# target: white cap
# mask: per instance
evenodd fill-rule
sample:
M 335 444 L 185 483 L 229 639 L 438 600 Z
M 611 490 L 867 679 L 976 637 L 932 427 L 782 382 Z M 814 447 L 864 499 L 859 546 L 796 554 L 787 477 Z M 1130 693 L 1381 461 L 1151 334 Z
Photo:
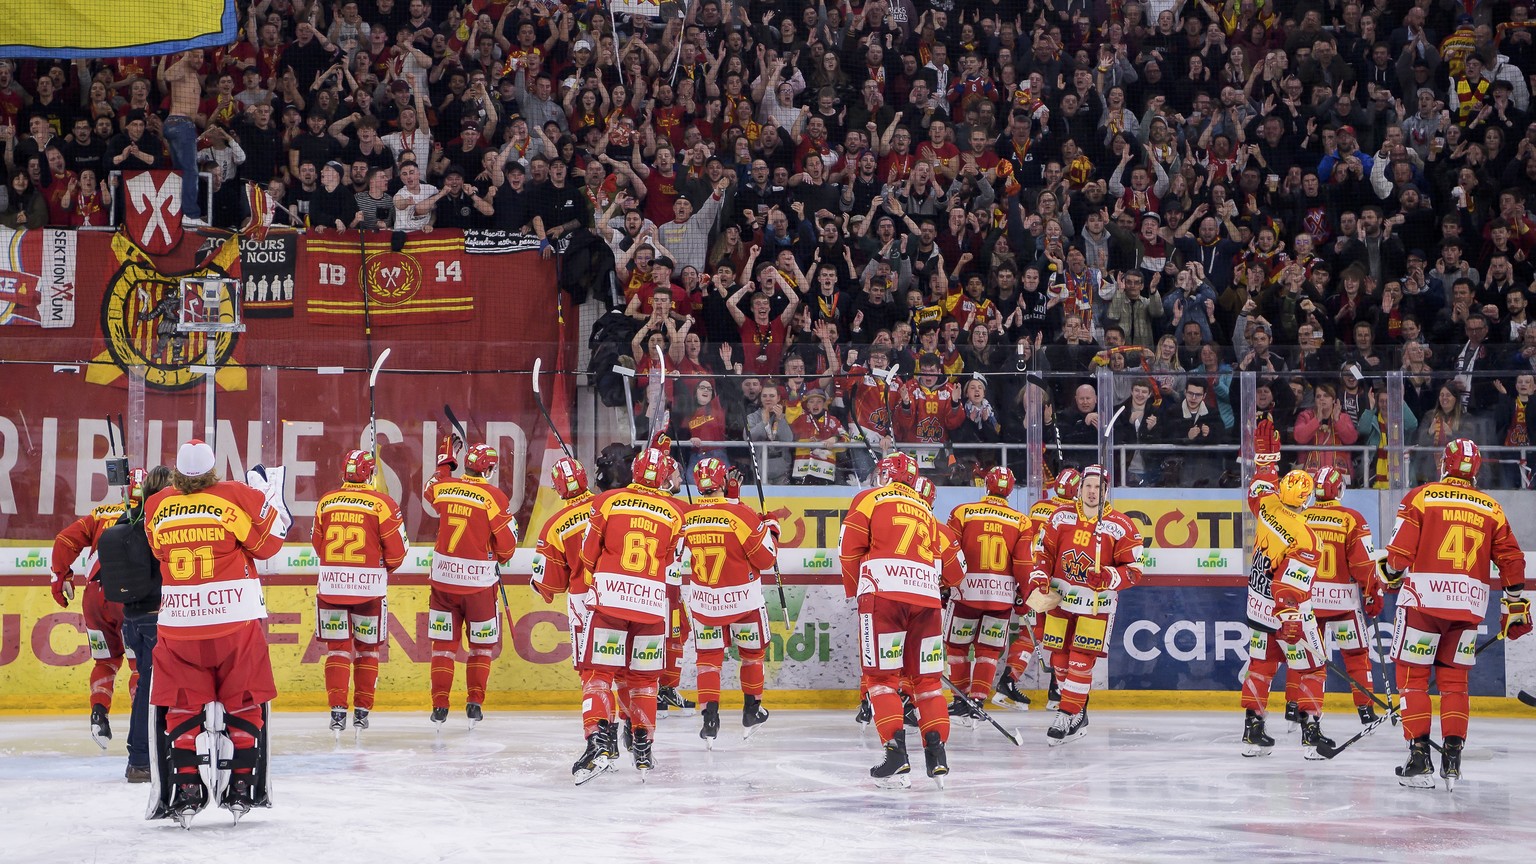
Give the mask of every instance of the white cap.
M 200 440 L 194 439 L 182 445 L 178 451 L 176 461 L 176 469 L 180 474 L 190 477 L 204 475 L 215 467 L 215 455 L 212 447 Z
M 593 49 L 593 45 L 588 39 L 580 39 L 573 45 L 573 51 L 585 50 L 592 51 Z

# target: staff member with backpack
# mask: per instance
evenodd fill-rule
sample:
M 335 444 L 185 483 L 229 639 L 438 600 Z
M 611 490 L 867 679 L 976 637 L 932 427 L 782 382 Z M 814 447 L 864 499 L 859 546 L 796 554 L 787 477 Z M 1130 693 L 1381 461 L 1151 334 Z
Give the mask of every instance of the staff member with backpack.
M 129 783 L 147 783 L 151 779 L 148 742 L 150 680 L 161 598 L 161 575 L 158 562 L 152 554 L 145 531 L 143 501 L 170 485 L 172 476 L 169 467 L 158 466 L 146 472 L 140 468 L 132 472 L 133 481 L 126 510 L 116 523 L 105 530 L 97 544 L 101 586 L 108 600 L 123 604 L 122 640 L 127 651 L 137 658 L 141 682 L 134 692 L 127 740 L 128 760 L 125 777 Z

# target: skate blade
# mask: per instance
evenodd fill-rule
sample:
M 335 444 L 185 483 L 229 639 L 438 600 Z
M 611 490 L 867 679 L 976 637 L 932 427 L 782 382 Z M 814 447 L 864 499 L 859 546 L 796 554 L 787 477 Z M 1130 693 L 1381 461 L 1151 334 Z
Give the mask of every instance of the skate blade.
M 742 737 L 743 741 L 747 741 L 753 738 L 757 733 L 765 724 L 761 723 L 756 725 L 748 727 L 744 727 Z
M 92 726 L 90 733 L 93 742 L 103 751 L 107 751 L 109 748 L 110 735 L 102 735 L 99 731 L 99 727 Z
M 1058 746 L 1078 740 L 1082 738 L 1086 735 L 1086 730 L 1080 730 L 1077 732 L 1069 734 L 1060 739 L 1048 738 L 1048 746 Z
M 889 777 L 879 778 L 874 778 L 875 785 L 879 788 L 886 789 L 908 789 L 911 785 L 910 773 L 901 773 Z
M 1417 789 L 1434 789 L 1436 784 L 1433 774 L 1423 774 L 1404 777 L 1399 773 L 1398 778 L 1400 786 Z
M 173 817 L 183 830 L 190 830 L 192 821 L 195 816 L 195 812 L 185 813 L 173 814 Z
M 609 766 L 603 765 L 599 765 L 589 770 L 578 772 L 573 772 L 573 776 L 574 784 L 578 786 L 582 785 L 602 774 L 613 769 Z
M 1241 756 L 1248 757 L 1258 757 L 1270 755 L 1272 751 L 1272 746 L 1269 747 L 1256 745 L 1246 745 Z
M 991 699 L 991 703 L 996 706 L 1002 708 L 1016 711 L 1025 712 L 1029 710 L 1029 703 L 1022 703 L 996 693 Z
M 477 725 L 479 721 L 469 720 L 468 723 L 467 731 L 473 732 Z
M 712 737 L 705 737 L 704 739 L 707 751 L 713 751 L 714 747 L 715 739 Z
M 1460 780 L 1460 776 L 1450 776 L 1442 775 L 1446 792 L 1454 792 L 1457 785 L 1459 785 Z
M 941 774 L 932 776 L 935 783 L 940 790 L 944 790 L 946 782 L 946 775 Z
M 646 784 L 648 775 L 652 769 L 646 768 L 637 768 L 637 775 L 641 784 Z
M 1314 746 L 1304 747 L 1303 758 L 1310 761 L 1322 761 L 1331 758 L 1330 756 L 1320 752 L 1318 747 Z

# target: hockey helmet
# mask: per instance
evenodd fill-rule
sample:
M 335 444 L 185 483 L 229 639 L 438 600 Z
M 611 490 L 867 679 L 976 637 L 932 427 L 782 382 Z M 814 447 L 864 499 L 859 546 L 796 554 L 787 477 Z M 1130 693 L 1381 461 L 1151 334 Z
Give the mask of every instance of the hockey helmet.
M 652 489 L 662 489 L 667 480 L 667 462 L 669 458 L 665 453 L 654 448 L 645 448 L 634 460 L 632 464 L 633 483 Z
M 919 475 L 919 469 L 916 459 L 909 454 L 897 451 L 890 454 L 882 459 L 879 466 L 880 473 L 886 483 L 901 483 L 905 485 L 914 487 Z
M 476 444 L 467 451 L 465 458 L 465 470 L 469 473 L 483 477 L 488 476 L 498 465 L 499 457 L 496 449 L 486 444 Z
M 677 460 L 669 454 L 664 454 L 662 461 L 664 474 L 664 488 L 669 491 L 677 491 L 681 485 L 682 476 Z
M 1333 466 L 1324 466 L 1316 471 L 1314 477 L 1314 491 L 1316 499 L 1320 501 L 1337 501 L 1348 478 L 1343 473 Z
M 1299 509 L 1306 505 L 1314 490 L 1315 482 L 1312 475 L 1301 469 L 1293 469 L 1280 479 L 1277 489 L 1282 504 L 1293 509 Z
M 376 460 L 370 451 L 359 449 L 353 449 L 347 453 L 343 469 L 343 479 L 350 483 L 368 483 L 374 475 L 376 464 Z
M 1479 448 L 1471 439 L 1459 438 L 1448 443 L 1443 451 L 1442 464 L 1442 476 L 1457 478 L 1471 482 L 1475 480 L 1481 466 L 1482 459 Z
M 700 492 L 706 494 L 714 494 L 724 490 L 727 484 L 726 467 L 720 459 L 713 457 L 709 457 L 701 460 L 694 465 L 693 472 L 694 482 Z
M 1082 475 L 1074 468 L 1063 468 L 1056 478 L 1053 491 L 1055 497 L 1063 501 L 1071 501 L 1076 499 L 1080 490 Z
M 920 497 L 930 508 L 933 506 L 936 496 L 936 488 L 932 480 L 926 477 L 918 476 L 912 485 L 914 490 Z
M 1006 499 L 1011 495 L 1015 487 L 1015 476 L 1011 470 L 1001 465 L 990 469 L 984 477 L 984 483 L 988 495 Z
M 553 487 L 562 499 L 570 499 L 588 490 L 588 476 L 582 464 L 571 457 L 561 457 L 551 468 L 550 475 Z

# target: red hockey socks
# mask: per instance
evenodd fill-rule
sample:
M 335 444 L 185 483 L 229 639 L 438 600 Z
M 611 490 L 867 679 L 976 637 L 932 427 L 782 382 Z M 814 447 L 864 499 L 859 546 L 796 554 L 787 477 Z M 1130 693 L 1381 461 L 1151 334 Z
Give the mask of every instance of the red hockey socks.
M 946 658 L 949 679 L 957 689 L 956 695 L 966 695 L 971 687 L 971 665 L 969 661 L 970 645 L 946 645 Z
M 449 704 L 449 693 L 453 686 L 455 654 L 457 654 L 450 645 L 444 649 L 433 648 L 430 677 L 432 703 L 434 708 L 447 708 Z
M 349 684 L 352 674 L 353 651 L 350 641 L 327 642 L 328 650 L 326 656 L 324 678 L 330 707 L 346 707 L 348 703 L 348 694 Z
M 654 732 L 656 721 L 658 682 L 658 676 L 651 674 L 642 674 L 630 673 L 625 683 L 630 710 L 629 717 L 631 724 L 634 728 Z
M 1093 671 L 1096 657 L 1074 653 L 1070 657 L 1065 678 L 1058 676 L 1058 685 L 1061 695 L 1059 709 L 1064 713 L 1074 715 L 1080 713 L 1085 705 L 1091 688 Z
M 614 683 L 613 672 L 591 672 L 583 675 L 583 688 L 582 715 L 584 735 L 589 735 L 597 730 L 597 724 L 601 721 L 613 722 L 614 716 L 613 687 Z
M 359 649 L 353 666 L 354 678 L 354 707 L 370 710 L 373 708 L 379 671 L 380 653 L 377 646 Z
M 1246 709 L 1254 710 L 1261 716 L 1267 713 L 1267 708 L 1273 676 L 1278 668 L 1279 661 L 1274 659 L 1251 660 L 1242 684 L 1241 697 L 1241 706 Z
M 915 683 L 917 691 L 913 696 L 919 716 L 920 738 L 932 731 L 938 731 L 941 741 L 947 741 L 950 729 L 950 720 L 942 686 L 937 676 L 922 676 Z
M 889 742 L 904 726 L 902 700 L 895 687 L 887 680 L 880 683 L 872 683 L 868 688 L 868 696 L 871 706 L 877 731 L 882 742 Z
M 978 646 L 975 650 L 975 658 L 971 668 L 969 694 L 972 699 L 986 699 L 990 694 L 997 675 L 997 668 L 1000 658 L 1000 649 Z M 954 679 L 958 685 L 958 679 Z
M 1442 737 L 1467 737 L 1470 703 L 1468 691 L 1468 670 L 1463 667 L 1438 667 L 1436 674 L 1437 681 L 1441 694 L 1440 706 L 1441 732 Z
M 90 704 L 109 707 L 112 700 L 115 686 L 115 677 L 121 666 L 121 658 L 95 659 L 90 678 Z
M 1288 671 L 1288 679 L 1295 679 L 1298 687 L 1297 702 L 1300 709 L 1306 713 L 1316 717 L 1321 715 L 1323 708 L 1323 698 L 1326 682 L 1326 669 L 1319 669 L 1296 674 L 1294 669 Z
M 466 665 L 467 702 L 484 704 L 492 660 L 492 646 L 478 646 L 471 649 Z
M 701 705 L 711 702 L 718 702 L 720 698 L 721 672 L 725 653 L 723 648 L 698 650 L 696 663 L 697 683 L 697 702 Z M 743 679 L 745 676 L 745 661 L 743 661 Z
M 1352 651 L 1342 652 L 1345 670 L 1360 685 L 1368 690 L 1374 689 L 1369 652 L 1365 650 Z M 1362 707 L 1373 703 L 1368 695 L 1355 688 L 1351 687 L 1354 704 L 1358 707 Z
M 765 649 L 739 649 L 740 659 L 740 676 L 742 692 L 746 695 L 759 697 L 763 696 L 765 684 Z
M 1430 676 L 1430 667 L 1398 662 L 1395 663 L 1398 688 L 1402 698 L 1401 716 L 1404 738 L 1411 741 L 1430 733 L 1432 704 L 1428 691 Z

